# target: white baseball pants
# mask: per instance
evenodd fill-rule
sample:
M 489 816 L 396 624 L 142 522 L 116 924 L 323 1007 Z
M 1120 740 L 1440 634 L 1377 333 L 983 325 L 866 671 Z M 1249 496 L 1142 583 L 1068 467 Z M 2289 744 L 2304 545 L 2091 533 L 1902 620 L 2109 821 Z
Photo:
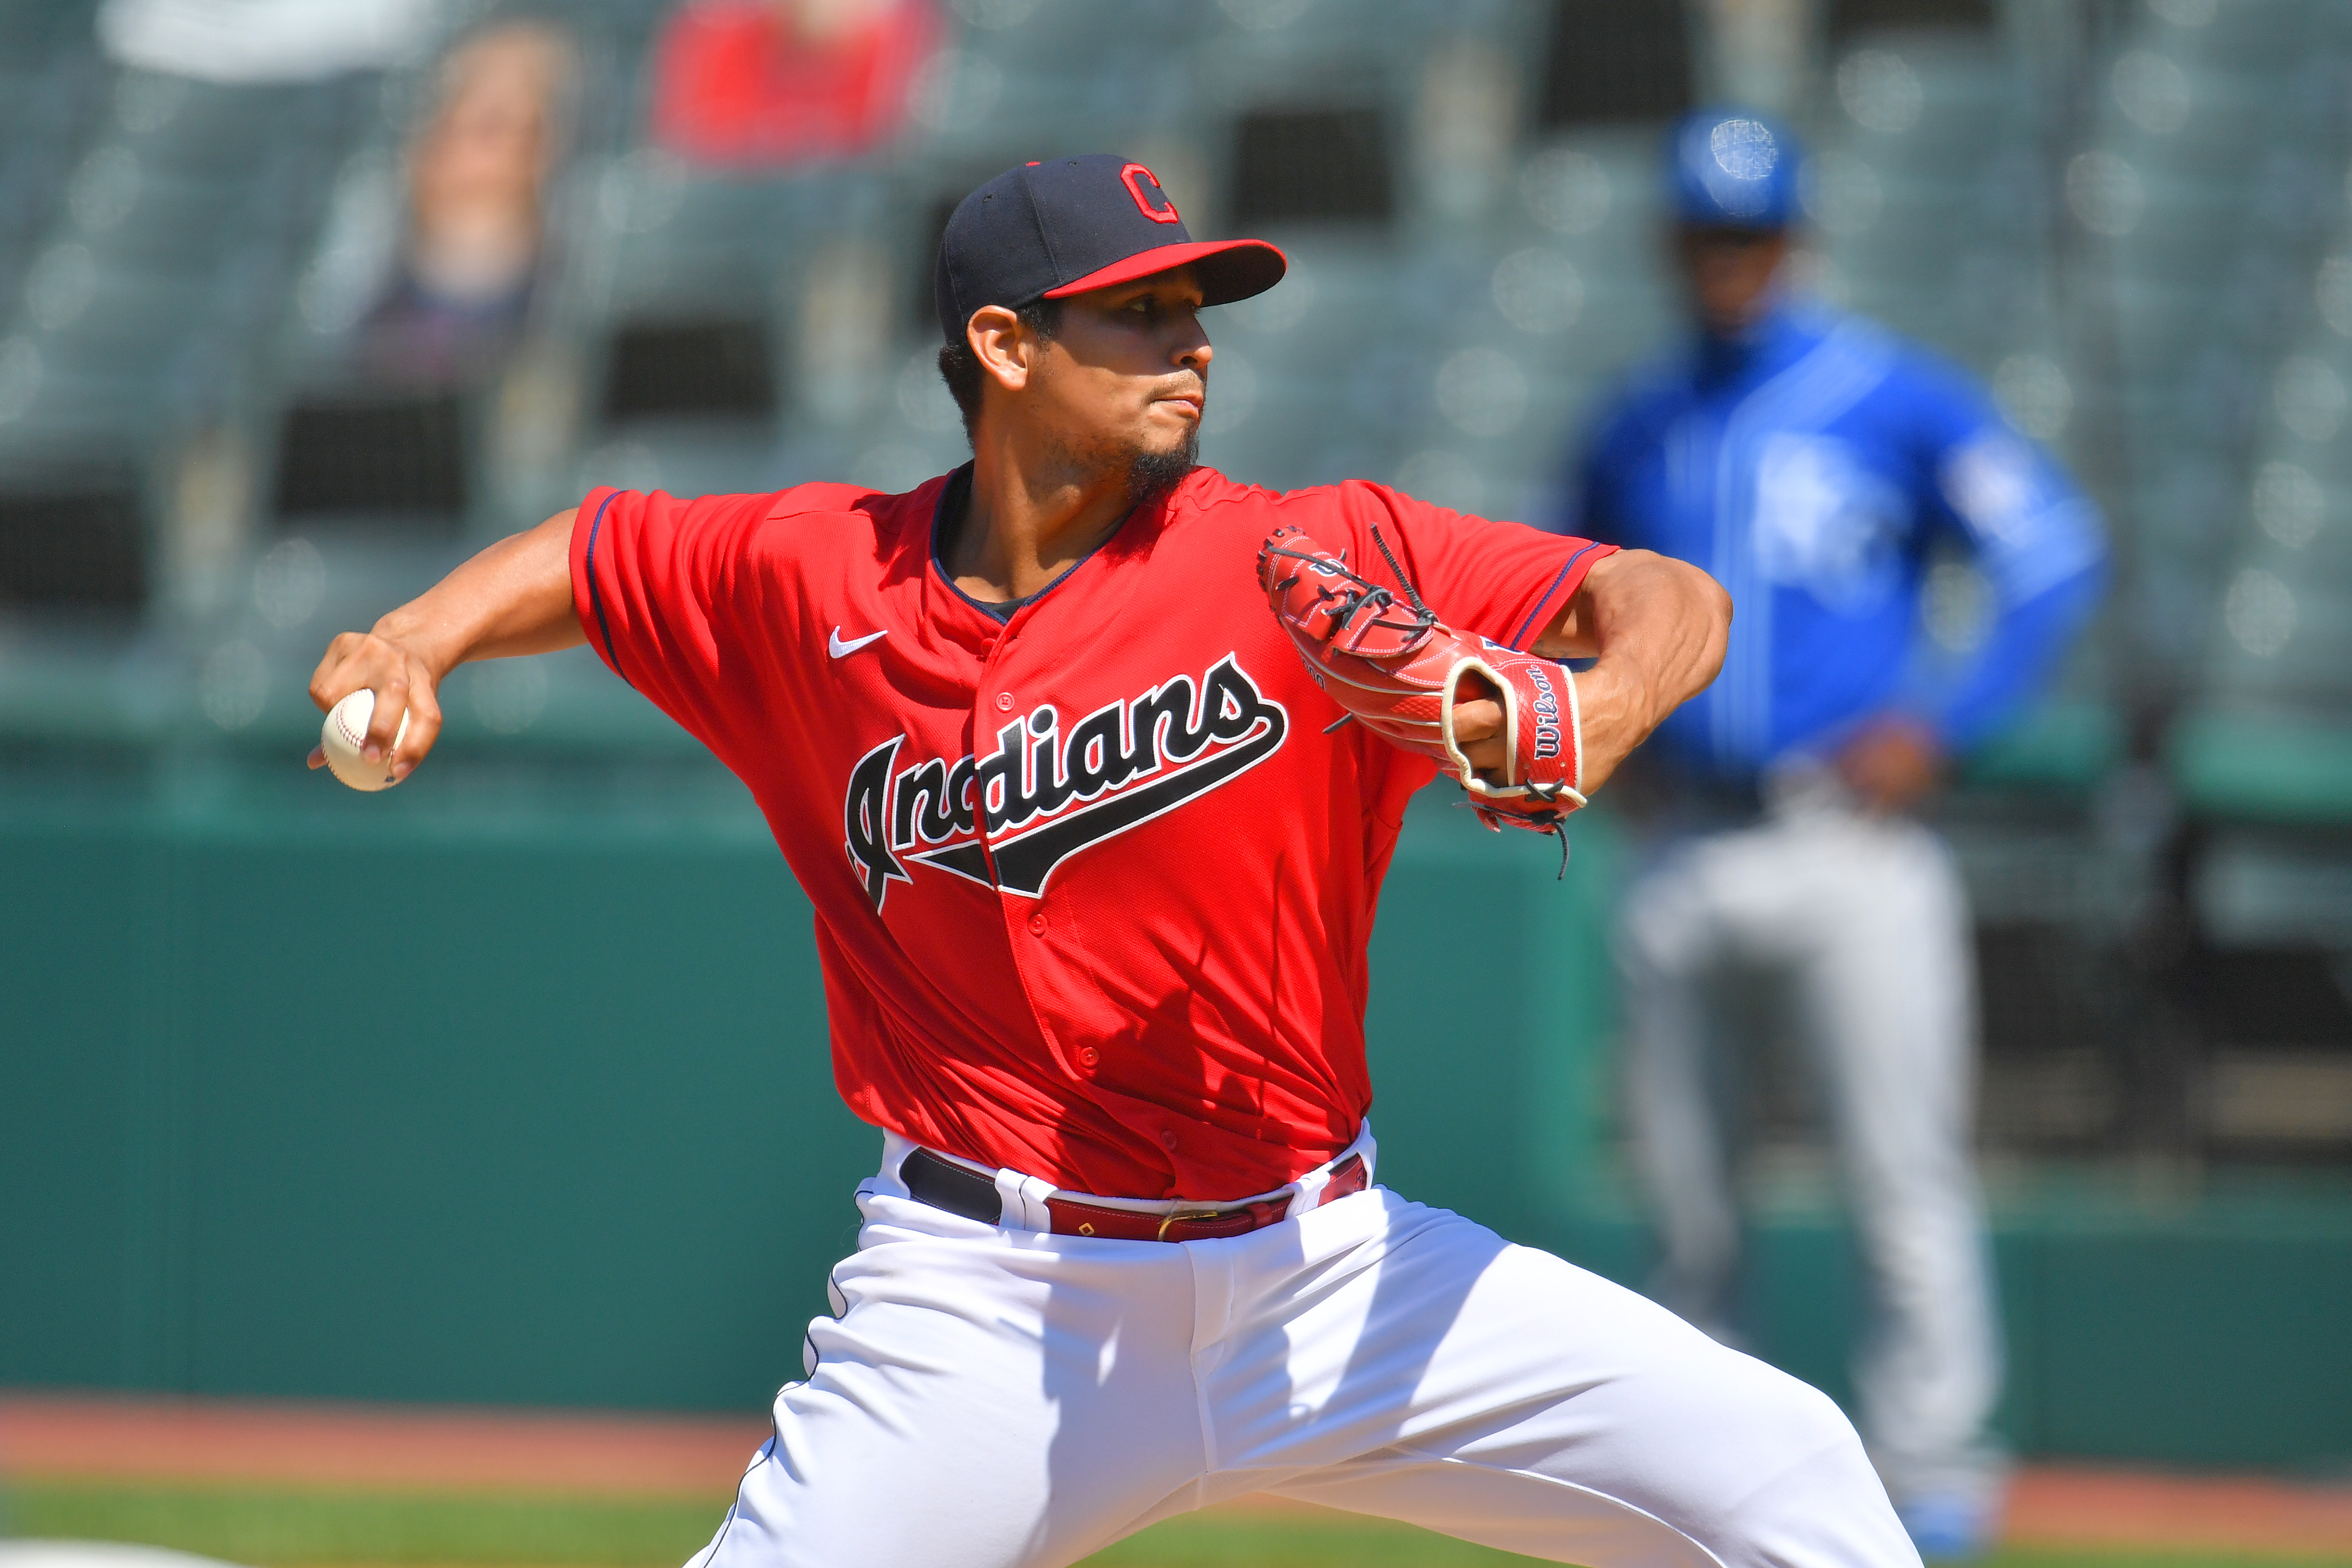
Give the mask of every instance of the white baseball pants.
M 1861 1426 L 1896 1500 L 1954 1495 L 1985 1502 L 1998 1488 L 2000 1465 L 1983 1436 L 2000 1386 L 2000 1361 L 1985 1220 L 1969 1146 L 1974 1087 L 1973 1015 L 1965 894 L 1941 839 L 1916 821 L 1875 819 L 1816 796 L 1755 826 L 1672 841 L 1630 889 L 1617 930 L 1630 1038 L 1629 1095 L 1644 1179 L 1656 1202 L 1664 1257 L 1656 1294 L 1696 1323 L 1725 1332 L 1740 1242 L 1717 1051 L 1738 1042 L 1740 1019 L 1726 1016 L 1724 977 L 1738 971 L 1773 970 L 1789 979 L 1845 1174 L 1876 1320 L 1855 1361 Z
M 805 1381 L 785 1386 L 773 1404 L 775 1436 L 757 1452 L 719 1535 L 688 1568 L 835 1568 L 845 1563 L 972 1568 L 1066 1565 L 1165 1517 L 1256 1490 L 1396 1519 L 1539 1558 L 1612 1568 L 1916 1568 L 1917 1559 L 1846 1419 L 1823 1395 L 1708 1338 L 1642 1297 L 1460 1218 L 1373 1187 L 1242 1237 L 1175 1244 L 1059 1236 L 968 1220 L 907 1197 L 893 1159 L 859 1190 L 860 1247 L 831 1277 L 832 1315 L 810 1325 Z M 999 1189 L 1018 1194 L 1029 1179 L 1004 1172 Z

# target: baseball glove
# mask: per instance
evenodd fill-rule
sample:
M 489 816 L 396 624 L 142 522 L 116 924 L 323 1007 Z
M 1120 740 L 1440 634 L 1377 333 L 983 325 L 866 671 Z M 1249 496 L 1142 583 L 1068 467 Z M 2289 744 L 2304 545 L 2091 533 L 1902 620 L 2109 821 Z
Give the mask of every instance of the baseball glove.
M 1318 683 L 1355 719 L 1401 748 L 1433 758 L 1460 782 L 1485 824 L 1558 833 L 1570 811 L 1580 807 L 1580 738 L 1573 674 L 1563 665 L 1450 630 L 1425 606 L 1374 529 L 1374 538 L 1403 589 L 1404 603 L 1393 592 L 1349 568 L 1343 553 L 1328 549 L 1287 525 L 1271 534 L 1259 551 L 1258 577 L 1275 614 Z M 1483 698 L 1501 704 L 1507 766 L 1500 781 L 1479 775 L 1455 740 L 1456 705 Z

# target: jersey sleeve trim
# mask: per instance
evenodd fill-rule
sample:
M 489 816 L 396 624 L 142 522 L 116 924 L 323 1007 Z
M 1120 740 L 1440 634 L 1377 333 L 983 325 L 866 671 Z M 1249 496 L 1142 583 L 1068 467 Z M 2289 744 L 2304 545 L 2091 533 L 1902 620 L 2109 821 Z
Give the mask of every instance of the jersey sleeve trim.
M 583 579 L 604 646 L 606 662 L 625 683 L 633 685 L 620 664 L 611 633 L 596 572 L 595 553 L 600 529 L 605 512 L 620 492 L 609 490 L 595 509 L 584 541 Z
M 1604 555 L 1616 552 L 1617 547 L 1594 541 L 1586 543 L 1569 557 L 1555 578 L 1505 644 L 1515 651 L 1527 652 L 1534 636 L 1540 631 L 1545 612 L 1562 593 L 1564 586 L 1571 590 L 1580 582 L 1584 572 L 1578 570 L 1579 563 L 1583 561 L 1585 572 Z M 1592 556 L 1597 549 L 1601 556 Z

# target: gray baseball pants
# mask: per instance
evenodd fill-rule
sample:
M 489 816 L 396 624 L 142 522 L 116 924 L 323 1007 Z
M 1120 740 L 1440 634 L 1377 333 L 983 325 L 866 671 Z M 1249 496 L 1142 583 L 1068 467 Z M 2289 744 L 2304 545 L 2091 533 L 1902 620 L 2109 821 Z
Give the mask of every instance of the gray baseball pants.
M 1665 841 L 1629 892 L 1617 942 L 1630 1041 L 1628 1097 L 1643 1177 L 1655 1203 L 1664 1254 L 1656 1294 L 1688 1319 L 1720 1336 L 1727 1333 L 1740 1234 L 1730 1124 L 1715 1053 L 1752 1040 L 1725 983 L 1763 970 L 1782 982 L 1813 1062 L 1822 1102 L 1841 1161 L 1871 1291 L 1872 1327 L 1854 1361 L 1860 1426 L 1892 1496 L 1990 1499 L 2000 1484 L 2000 1463 L 1983 1433 L 2000 1384 L 2000 1354 L 1986 1226 L 1969 1148 L 1974 1088 L 1974 1022 L 1965 895 L 1941 839 L 1910 820 L 1879 820 L 1817 797 L 1747 826 Z

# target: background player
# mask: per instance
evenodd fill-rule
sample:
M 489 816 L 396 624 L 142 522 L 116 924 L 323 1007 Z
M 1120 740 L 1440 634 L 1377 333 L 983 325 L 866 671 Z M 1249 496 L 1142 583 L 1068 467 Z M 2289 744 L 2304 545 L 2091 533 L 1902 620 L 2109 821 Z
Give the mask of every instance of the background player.
M 1941 841 L 1911 817 L 1953 758 L 2011 716 L 2093 609 L 2102 580 L 2103 546 L 2093 508 L 2042 452 L 2007 428 L 1981 389 L 1956 369 L 1864 322 L 1792 298 L 1783 279 L 1798 176 L 1798 147 L 1780 125 L 1736 109 L 1694 113 L 1675 130 L 1668 168 L 1676 256 L 1699 331 L 1691 345 L 1639 373 L 1590 436 L 1578 531 L 1704 564 L 1741 606 L 1722 676 L 1660 731 L 1653 855 L 1628 895 L 1618 946 L 1628 993 L 1632 1103 L 1664 1239 L 1659 1295 L 1694 1322 L 1730 1336 L 1739 1226 L 1711 1045 L 1732 1019 L 1708 1001 L 1739 970 L 1781 971 L 1815 1050 L 1879 1318 L 1856 1365 L 1863 1426 L 1906 1526 L 1928 1555 L 1961 1554 L 1990 1543 L 2000 1468 L 1983 1434 L 2000 1383 L 1998 1335 L 1983 1220 L 1969 1147 L 1974 1074 L 1968 918 L 1961 887 Z M 1977 653 L 1954 664 L 1922 656 L 1922 593 L 1929 550 L 1941 541 L 1969 551 L 1991 586 L 1998 612 Z
M 1634 1294 L 1374 1186 L 1361 1029 L 1370 915 L 1406 801 L 1435 768 L 1334 716 L 1254 581 L 1261 542 L 1286 525 L 1410 579 L 1441 615 L 1521 647 L 1596 658 L 1580 682 L 1578 781 L 1590 788 L 1716 668 L 1729 612 L 1721 591 L 1692 567 L 1445 512 L 1368 484 L 1271 495 L 1192 465 L 1213 355 L 1198 309 L 1272 286 L 1284 258 L 1256 242 L 1194 243 L 1148 169 L 1100 155 L 1017 168 L 967 196 L 946 228 L 937 275 L 944 370 L 971 416 L 974 462 L 899 497 L 832 485 L 689 501 L 608 491 L 487 552 L 366 634 L 338 637 L 312 683 L 322 706 L 364 685 L 381 693 L 369 744 L 382 753 L 404 705 L 419 714 L 409 766 L 432 744 L 435 685 L 462 660 L 588 643 L 745 779 L 815 908 L 839 1084 L 852 1107 L 886 1131 L 883 1169 L 860 1189 L 861 1246 L 830 1278 L 831 1300 L 707 1563 L 1066 1563 L 1168 1514 L 1260 1489 L 1396 1517 L 1544 1557 L 1600 1564 L 1908 1564 L 1914 1558 L 1849 1426 L 1817 1392 L 1715 1343 Z M 1477 976 L 1464 976 L 1465 1051 L 1475 1050 Z

